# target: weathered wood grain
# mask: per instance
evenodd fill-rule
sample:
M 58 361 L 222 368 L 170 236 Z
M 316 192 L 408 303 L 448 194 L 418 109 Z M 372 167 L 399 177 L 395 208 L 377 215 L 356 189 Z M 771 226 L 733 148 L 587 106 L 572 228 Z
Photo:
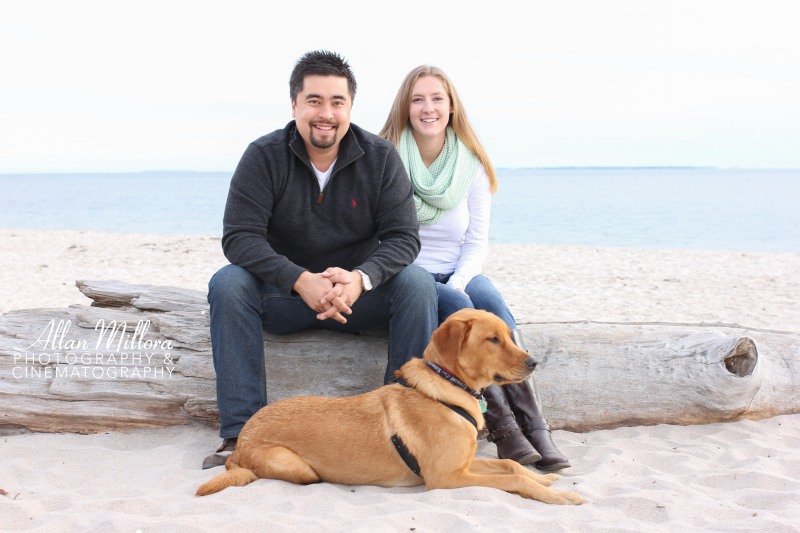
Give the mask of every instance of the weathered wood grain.
M 208 328 L 208 305 L 203 292 L 107 281 L 77 281 L 80 290 L 94 300 L 91 306 L 13 311 L 0 317 L 0 425 L 24 427 L 36 431 L 94 432 L 138 427 L 175 425 L 195 420 L 216 423 L 215 380 Z M 759 330 L 733 325 L 651 324 L 615 324 L 582 322 L 521 324 L 530 351 L 541 359 L 535 377 L 552 427 L 580 431 L 629 425 L 706 423 L 800 412 L 800 333 Z M 296 395 L 349 396 L 381 386 L 386 361 L 386 336 L 381 334 L 348 335 L 321 331 L 309 331 L 291 335 L 264 335 L 270 401 Z
M 673 324 L 601 324 L 599 323 L 531 324 L 524 326 L 529 350 L 543 358 L 535 376 L 552 426 L 579 431 L 621 426 L 667 424 L 698 424 L 747 418 L 755 419 L 800 412 L 800 383 L 796 378 L 800 365 L 800 334 L 759 330 L 737 326 Z

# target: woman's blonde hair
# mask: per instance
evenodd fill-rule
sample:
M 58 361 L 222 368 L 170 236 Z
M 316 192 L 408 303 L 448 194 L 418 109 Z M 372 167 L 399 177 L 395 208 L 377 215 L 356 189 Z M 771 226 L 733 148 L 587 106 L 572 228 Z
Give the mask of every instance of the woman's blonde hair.
M 442 83 L 450 99 L 453 108 L 449 118 L 449 125 L 452 126 L 459 140 L 473 152 L 480 162 L 489 177 L 491 192 L 496 192 L 498 185 L 497 177 L 489 158 L 473 130 L 457 92 L 447 75 L 440 69 L 434 66 L 422 65 L 411 71 L 404 79 L 398 91 L 386 122 L 379 135 L 388 140 L 397 148 L 403 130 L 409 123 L 409 110 L 412 92 L 415 82 L 420 78 L 428 76 L 437 77 Z

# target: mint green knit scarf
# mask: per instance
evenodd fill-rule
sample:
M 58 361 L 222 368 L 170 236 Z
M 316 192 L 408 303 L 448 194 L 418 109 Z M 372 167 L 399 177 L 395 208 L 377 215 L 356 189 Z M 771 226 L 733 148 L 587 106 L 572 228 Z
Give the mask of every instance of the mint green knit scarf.
M 447 127 L 444 148 L 430 167 L 425 167 L 410 127 L 407 126 L 401 134 L 398 147 L 398 152 L 412 182 L 415 204 L 420 224 L 433 224 L 450 210 L 457 206 L 465 196 L 476 175 L 480 164 L 478 159 L 457 137 L 452 127 Z

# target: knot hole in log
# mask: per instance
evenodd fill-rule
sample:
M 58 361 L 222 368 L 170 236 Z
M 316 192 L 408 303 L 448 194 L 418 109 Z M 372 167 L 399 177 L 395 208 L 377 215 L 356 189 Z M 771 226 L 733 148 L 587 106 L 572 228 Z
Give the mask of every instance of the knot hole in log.
M 731 354 L 724 359 L 725 367 L 730 373 L 740 377 L 749 377 L 753 372 L 758 359 L 758 352 L 754 341 L 748 337 L 742 337 L 738 339 L 735 347 Z

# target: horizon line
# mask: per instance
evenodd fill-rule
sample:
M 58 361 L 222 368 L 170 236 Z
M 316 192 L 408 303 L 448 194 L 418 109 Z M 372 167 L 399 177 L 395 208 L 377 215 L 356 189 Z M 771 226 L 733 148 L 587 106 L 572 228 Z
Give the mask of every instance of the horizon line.
M 553 166 L 496 166 L 495 170 L 500 171 L 505 170 L 509 171 L 530 170 L 670 170 L 800 170 L 800 167 L 765 167 L 697 165 L 557 165 Z M 99 174 L 226 174 L 233 174 L 234 170 L 180 170 L 152 169 L 150 170 L 121 170 L 61 171 L 0 171 L 0 175 L 6 176 L 13 175 L 76 175 Z

